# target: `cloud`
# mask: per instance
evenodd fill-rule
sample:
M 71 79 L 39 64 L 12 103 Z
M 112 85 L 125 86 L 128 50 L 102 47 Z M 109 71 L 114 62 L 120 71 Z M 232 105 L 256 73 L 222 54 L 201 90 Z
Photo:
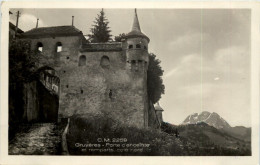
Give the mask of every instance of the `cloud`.
M 177 72 L 179 68 L 174 68 L 168 72 L 164 75 L 164 78 L 166 78 L 170 77 L 175 73 Z
M 31 30 L 31 29 L 36 27 L 37 17 L 34 15 L 25 13 L 25 14 L 22 13 L 19 19 L 19 25 L 18 25 L 20 29 L 23 29 L 21 30 L 26 31 Z M 48 26 L 44 21 L 40 19 L 38 23 L 38 27 L 44 27 Z M 15 16 L 14 18 L 13 16 L 10 21 L 15 24 L 16 20 Z

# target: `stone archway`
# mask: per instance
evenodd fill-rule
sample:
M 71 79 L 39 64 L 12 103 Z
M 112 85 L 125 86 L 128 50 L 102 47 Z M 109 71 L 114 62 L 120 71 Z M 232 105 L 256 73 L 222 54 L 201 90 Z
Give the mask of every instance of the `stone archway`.
M 45 122 L 57 122 L 58 120 L 59 101 L 60 85 L 60 80 L 56 73 L 55 69 L 52 68 L 48 66 L 45 66 L 38 69 L 37 74 L 38 76 L 37 89 L 39 101 L 39 117 L 40 121 Z

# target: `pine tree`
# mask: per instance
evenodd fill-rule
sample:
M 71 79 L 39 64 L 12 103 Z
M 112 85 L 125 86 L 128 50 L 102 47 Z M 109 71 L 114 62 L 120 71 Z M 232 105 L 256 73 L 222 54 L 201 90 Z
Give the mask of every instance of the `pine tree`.
M 106 18 L 105 15 L 103 8 L 98 15 L 98 16 L 94 22 L 93 28 L 91 28 L 91 34 L 88 35 L 89 37 L 90 42 L 94 43 L 101 42 L 107 42 L 112 40 L 111 37 L 113 35 L 110 35 L 111 30 L 109 30 L 108 23 L 109 23 Z

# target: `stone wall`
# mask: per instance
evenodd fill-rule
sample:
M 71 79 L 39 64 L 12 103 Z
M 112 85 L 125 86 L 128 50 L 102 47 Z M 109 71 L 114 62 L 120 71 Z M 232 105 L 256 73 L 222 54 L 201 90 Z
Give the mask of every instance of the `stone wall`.
M 38 96 L 37 86 L 37 82 L 36 81 L 32 81 L 32 82 L 25 83 L 24 86 L 23 90 L 24 96 L 23 95 L 24 103 L 24 112 L 23 117 L 25 121 L 30 122 L 39 121 L 40 119 L 39 101 Z
M 132 72 L 126 69 L 125 54 L 121 51 L 115 51 L 111 52 L 82 52 L 77 56 L 80 60 L 80 56 L 84 55 L 86 60 L 86 65 L 78 66 L 78 63 L 71 63 L 62 68 L 66 70 L 66 72 L 60 75 L 61 89 L 59 114 L 61 118 L 70 116 L 74 114 L 80 114 L 85 115 L 89 113 L 98 113 L 103 112 L 114 117 L 115 118 L 124 123 L 141 127 L 145 126 L 145 111 L 147 110 L 145 106 L 145 99 L 144 95 L 146 80 L 143 72 Z M 105 67 L 101 67 L 101 60 L 105 55 L 109 60 L 109 64 Z
M 50 91 L 39 81 L 33 81 L 24 84 L 23 92 L 24 106 L 23 120 L 27 122 L 56 122 L 58 117 L 59 100 L 58 96 Z
M 32 39 L 32 49 L 37 49 L 37 43 L 40 42 L 43 44 L 43 51 L 38 53 L 41 66 L 49 66 L 55 70 L 55 76 L 59 77 L 60 81 L 59 94 L 59 118 L 64 118 L 69 117 L 75 114 L 87 115 L 89 113 L 100 113 L 102 112 L 112 116 L 120 121 L 129 125 L 134 125 L 140 127 L 148 127 L 148 106 L 146 80 L 146 70 L 142 69 L 135 71 L 129 69 L 126 64 L 126 51 L 122 48 L 127 44 L 121 43 L 99 44 L 82 45 L 82 36 L 67 36 L 65 37 L 57 37 L 53 38 L 49 37 Z M 62 52 L 56 52 L 56 42 L 62 42 Z M 101 59 L 107 59 L 101 66 Z M 142 49 L 142 51 L 142 57 L 144 54 Z

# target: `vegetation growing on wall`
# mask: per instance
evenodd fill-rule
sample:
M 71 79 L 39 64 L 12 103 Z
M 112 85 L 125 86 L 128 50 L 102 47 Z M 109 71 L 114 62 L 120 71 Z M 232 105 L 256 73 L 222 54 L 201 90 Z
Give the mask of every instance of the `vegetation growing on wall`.
M 9 79 L 10 83 L 20 83 L 24 82 L 29 81 L 35 70 L 35 65 L 37 61 L 37 57 L 32 55 L 32 52 L 30 48 L 31 44 L 29 41 L 25 40 L 11 40 L 9 44 Z
M 114 37 L 114 40 L 117 42 L 121 42 L 121 40 L 125 38 L 126 34 L 125 36 L 125 33 L 123 33 L 119 34 L 119 35 Z

